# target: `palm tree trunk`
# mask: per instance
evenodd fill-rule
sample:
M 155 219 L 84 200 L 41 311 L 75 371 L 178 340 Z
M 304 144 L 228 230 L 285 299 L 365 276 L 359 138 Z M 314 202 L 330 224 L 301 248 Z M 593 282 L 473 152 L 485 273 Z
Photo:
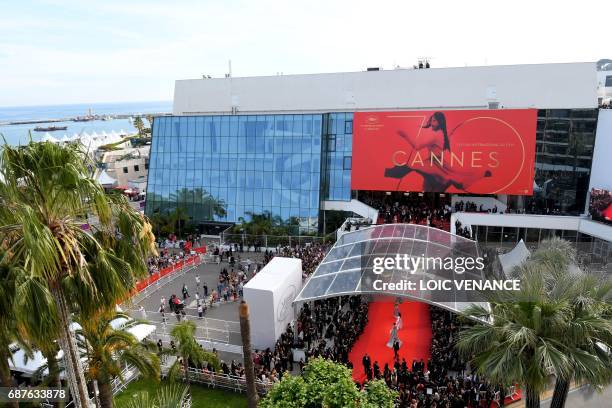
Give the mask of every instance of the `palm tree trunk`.
M 99 397 L 100 403 L 102 408 L 113 408 L 113 396 L 111 387 L 109 381 L 104 380 L 98 381 Z
M 59 344 L 64 353 L 64 358 L 66 370 L 66 376 L 71 392 L 76 408 L 89 408 L 89 401 L 84 374 L 80 359 L 79 353 L 74 336 L 70 328 L 71 321 L 67 305 L 62 292 L 57 288 L 52 288 L 51 292 L 58 308 L 59 326 Z
M 540 406 L 540 397 L 539 393 L 530 386 L 526 384 L 526 408 L 539 408 Z
M 57 358 L 56 360 L 57 351 L 57 347 L 46 348 L 48 347 L 42 347 L 45 349 L 40 351 L 47 360 L 48 369 L 49 373 L 48 384 L 51 387 L 57 388 L 61 388 L 60 370 Z M 61 408 L 65 405 L 64 402 L 57 402 L 53 405 L 58 408 Z
M 250 334 L 249 309 L 247 303 L 243 300 L 239 306 L 240 324 L 241 338 L 243 347 L 243 351 L 245 372 L 247 391 L 246 389 L 248 404 L 248 408 L 257 408 L 258 396 L 255 384 L 254 368 L 253 363 L 251 347 Z
M 10 368 L 8 363 L 9 357 L 5 352 L 0 355 L 1 362 L 0 360 L 0 384 L 4 387 L 12 387 L 14 386 L 10 372 Z M 19 408 L 19 402 L 10 402 L 5 405 L 10 408 Z M 8 351 L 8 347 L 6 347 L 6 351 Z
M 563 408 L 565 405 L 569 390 L 570 384 L 568 380 L 560 379 L 562 378 L 557 378 L 555 385 L 554 391 L 550 407 L 553 408 Z

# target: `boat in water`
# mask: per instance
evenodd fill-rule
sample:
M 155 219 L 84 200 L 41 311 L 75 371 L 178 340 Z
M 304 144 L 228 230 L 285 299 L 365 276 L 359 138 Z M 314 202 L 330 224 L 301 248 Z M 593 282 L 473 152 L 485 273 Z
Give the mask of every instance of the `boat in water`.
M 67 126 L 48 126 L 46 127 L 38 126 L 34 128 L 34 131 L 39 132 L 49 132 L 56 131 L 67 130 Z

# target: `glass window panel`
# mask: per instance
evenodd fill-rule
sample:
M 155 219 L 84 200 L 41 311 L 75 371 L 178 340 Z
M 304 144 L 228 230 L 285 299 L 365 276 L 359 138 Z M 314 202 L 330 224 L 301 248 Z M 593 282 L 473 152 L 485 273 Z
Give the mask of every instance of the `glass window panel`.
M 346 293 L 350 293 L 356 290 L 358 284 L 361 278 L 361 271 L 355 271 L 337 274 L 333 282 L 330 286 L 327 292 L 327 295 L 333 294 Z

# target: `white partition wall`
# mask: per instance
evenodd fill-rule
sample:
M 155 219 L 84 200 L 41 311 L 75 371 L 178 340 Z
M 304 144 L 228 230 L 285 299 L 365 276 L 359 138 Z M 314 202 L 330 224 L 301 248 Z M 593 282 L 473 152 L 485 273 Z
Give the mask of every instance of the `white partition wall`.
M 302 259 L 278 257 L 274 257 L 260 272 L 244 286 L 244 300 L 248 303 L 250 311 L 251 339 L 253 349 L 273 348 L 276 341 L 281 335 L 294 317 L 292 303 L 295 298 L 302 288 Z

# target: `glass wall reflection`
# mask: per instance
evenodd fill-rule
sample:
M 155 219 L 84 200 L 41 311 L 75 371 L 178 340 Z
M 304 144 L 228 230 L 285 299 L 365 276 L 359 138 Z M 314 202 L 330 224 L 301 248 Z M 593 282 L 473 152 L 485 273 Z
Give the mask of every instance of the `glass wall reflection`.
M 527 200 L 526 211 L 530 213 L 551 214 L 566 214 L 577 215 L 584 212 L 589 182 L 596 130 L 597 120 L 597 109 L 555 109 L 538 111 L 534 195 Z
M 147 214 L 169 213 L 180 207 L 186 211 L 190 220 L 195 223 L 211 221 L 239 222 L 242 218 L 248 220 L 251 214 L 269 212 L 277 222 L 299 224 L 303 232 L 317 232 L 318 226 L 320 192 L 323 123 L 323 115 L 234 115 L 230 116 L 183 116 L 155 118 L 147 190 Z

